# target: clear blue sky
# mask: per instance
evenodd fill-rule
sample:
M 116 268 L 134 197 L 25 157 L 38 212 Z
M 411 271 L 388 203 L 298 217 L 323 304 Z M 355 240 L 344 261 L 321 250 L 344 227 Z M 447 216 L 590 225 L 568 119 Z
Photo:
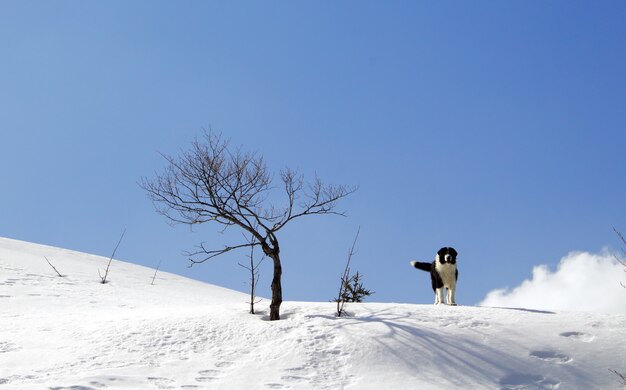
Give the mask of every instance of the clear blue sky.
M 460 254 L 459 304 L 475 304 L 494 288 L 518 285 L 538 263 L 554 266 L 571 250 L 599 251 L 605 246 L 620 247 L 612 226 L 626 231 L 626 180 L 626 5 L 623 1 L 479 2 L 366 1 L 320 2 L 1 1 L 0 12 L 0 236 L 24 240 L 109 256 L 124 227 L 128 230 L 116 257 L 152 267 L 162 260 L 162 269 L 244 291 L 247 274 L 237 264 L 247 253 L 220 258 L 188 270 L 184 252 L 203 240 L 218 247 L 229 242 L 212 227 L 169 227 L 137 184 L 142 176 L 152 177 L 165 166 L 160 153 L 175 154 L 208 127 L 221 132 L 234 143 L 263 154 L 274 171 L 288 166 L 337 184 L 359 185 L 360 190 L 339 205 L 349 216 L 300 219 L 281 232 L 285 300 L 328 300 L 334 297 L 350 244 L 359 225 L 362 231 L 352 268 L 363 273 L 376 301 L 432 303 L 429 276 L 409 267 L 409 260 L 431 261 L 439 246 L 455 246 Z M 268 296 L 272 269 L 268 261 L 263 268 L 260 293 Z

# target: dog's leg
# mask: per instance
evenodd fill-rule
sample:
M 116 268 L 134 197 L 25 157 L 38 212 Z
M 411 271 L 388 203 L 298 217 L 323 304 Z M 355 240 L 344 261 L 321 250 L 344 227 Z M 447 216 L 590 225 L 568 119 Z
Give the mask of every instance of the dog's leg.
M 437 288 L 436 291 L 435 304 L 443 304 L 444 302 L 444 287 L 440 287 L 442 288 Z
M 450 287 L 452 288 L 448 288 L 447 293 L 447 301 L 448 305 L 457 305 L 455 301 L 455 286 Z

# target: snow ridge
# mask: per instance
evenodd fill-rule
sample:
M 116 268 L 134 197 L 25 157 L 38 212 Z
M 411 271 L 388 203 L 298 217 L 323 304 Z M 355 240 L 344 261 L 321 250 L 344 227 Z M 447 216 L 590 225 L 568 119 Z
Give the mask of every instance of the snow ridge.
M 353 304 L 347 307 L 351 317 L 335 318 L 334 303 L 284 302 L 282 321 L 268 322 L 265 314 L 247 315 L 247 295 L 159 271 L 155 283 L 151 285 L 154 270 L 115 260 L 111 267 L 110 283 L 100 284 L 96 273 L 109 259 L 86 254 L 0 238 L 0 389 L 270 389 L 439 389 L 462 388 L 487 389 L 570 389 L 615 388 L 620 384 L 607 369 L 626 371 L 626 319 L 625 315 L 544 311 L 508 308 L 460 307 L 385 303 Z M 43 257 L 47 256 L 65 277 L 58 277 Z

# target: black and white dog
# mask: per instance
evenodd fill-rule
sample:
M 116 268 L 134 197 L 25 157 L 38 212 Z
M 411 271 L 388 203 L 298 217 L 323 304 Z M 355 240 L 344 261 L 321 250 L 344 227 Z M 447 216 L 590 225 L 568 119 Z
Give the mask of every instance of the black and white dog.
M 435 304 L 447 303 L 449 305 L 456 305 L 455 298 L 456 283 L 458 278 L 457 259 L 458 252 L 453 247 L 444 247 L 438 251 L 434 261 L 431 263 L 412 261 L 409 263 L 416 268 L 425 271 L 430 272 L 432 284 L 432 288 L 435 293 Z M 444 289 L 447 289 L 446 300 L 444 303 Z

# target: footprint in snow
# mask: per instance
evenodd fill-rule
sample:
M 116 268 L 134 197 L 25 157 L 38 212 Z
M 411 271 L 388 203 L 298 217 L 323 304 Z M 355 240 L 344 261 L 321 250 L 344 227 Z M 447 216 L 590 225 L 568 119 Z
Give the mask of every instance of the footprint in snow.
M 301 372 L 305 370 L 305 367 L 299 366 L 300 367 L 296 367 L 285 369 L 285 371 L 290 372 Z
M 539 390 L 558 389 L 561 384 L 560 381 L 551 379 L 540 375 L 530 374 L 525 374 L 513 373 L 515 374 L 510 374 L 500 379 L 501 390 L 506 390 L 529 389 Z
M 530 353 L 530 356 L 538 359 L 550 362 L 561 364 L 570 363 L 573 359 L 566 355 L 562 354 L 552 351 L 534 351 Z
M 199 382 L 203 382 L 204 383 L 213 381 L 218 379 L 215 377 L 210 377 L 200 376 L 202 377 L 197 377 L 196 376 L 195 381 Z
M 595 336 L 587 333 L 581 332 L 572 331 L 570 332 L 564 332 L 560 334 L 560 336 L 584 342 L 592 342 L 595 338 Z
M 197 373 L 203 376 L 214 376 L 220 374 L 220 371 L 218 370 L 206 369 L 208 370 L 202 370 Z
M 199 376 L 194 379 L 198 382 L 210 382 L 218 379 L 218 377 L 221 372 L 219 370 L 209 369 L 205 369 L 207 370 L 202 370 L 197 373 L 201 376 Z
M 158 389 L 171 389 L 176 388 L 171 384 L 175 382 L 174 381 L 174 380 L 168 378 L 160 377 L 148 377 L 147 380 L 152 383 L 156 385 Z
M 306 379 L 305 377 L 294 375 L 285 375 L 287 376 L 282 376 L 281 379 L 287 381 L 302 381 Z
M 0 353 L 6 353 L 16 351 L 20 349 L 17 345 L 14 344 L 9 342 L 0 342 Z
M 287 388 L 289 387 L 282 384 L 276 383 L 267 383 L 269 384 L 265 384 L 265 388 L 266 387 L 273 389 L 280 389 Z
M 194 379 L 198 382 L 210 382 L 218 379 L 222 373 L 220 370 L 212 369 L 206 369 L 198 372 L 199 376 Z M 215 363 L 215 366 L 219 368 L 226 368 L 231 366 L 235 363 L 227 361 L 223 361 Z

